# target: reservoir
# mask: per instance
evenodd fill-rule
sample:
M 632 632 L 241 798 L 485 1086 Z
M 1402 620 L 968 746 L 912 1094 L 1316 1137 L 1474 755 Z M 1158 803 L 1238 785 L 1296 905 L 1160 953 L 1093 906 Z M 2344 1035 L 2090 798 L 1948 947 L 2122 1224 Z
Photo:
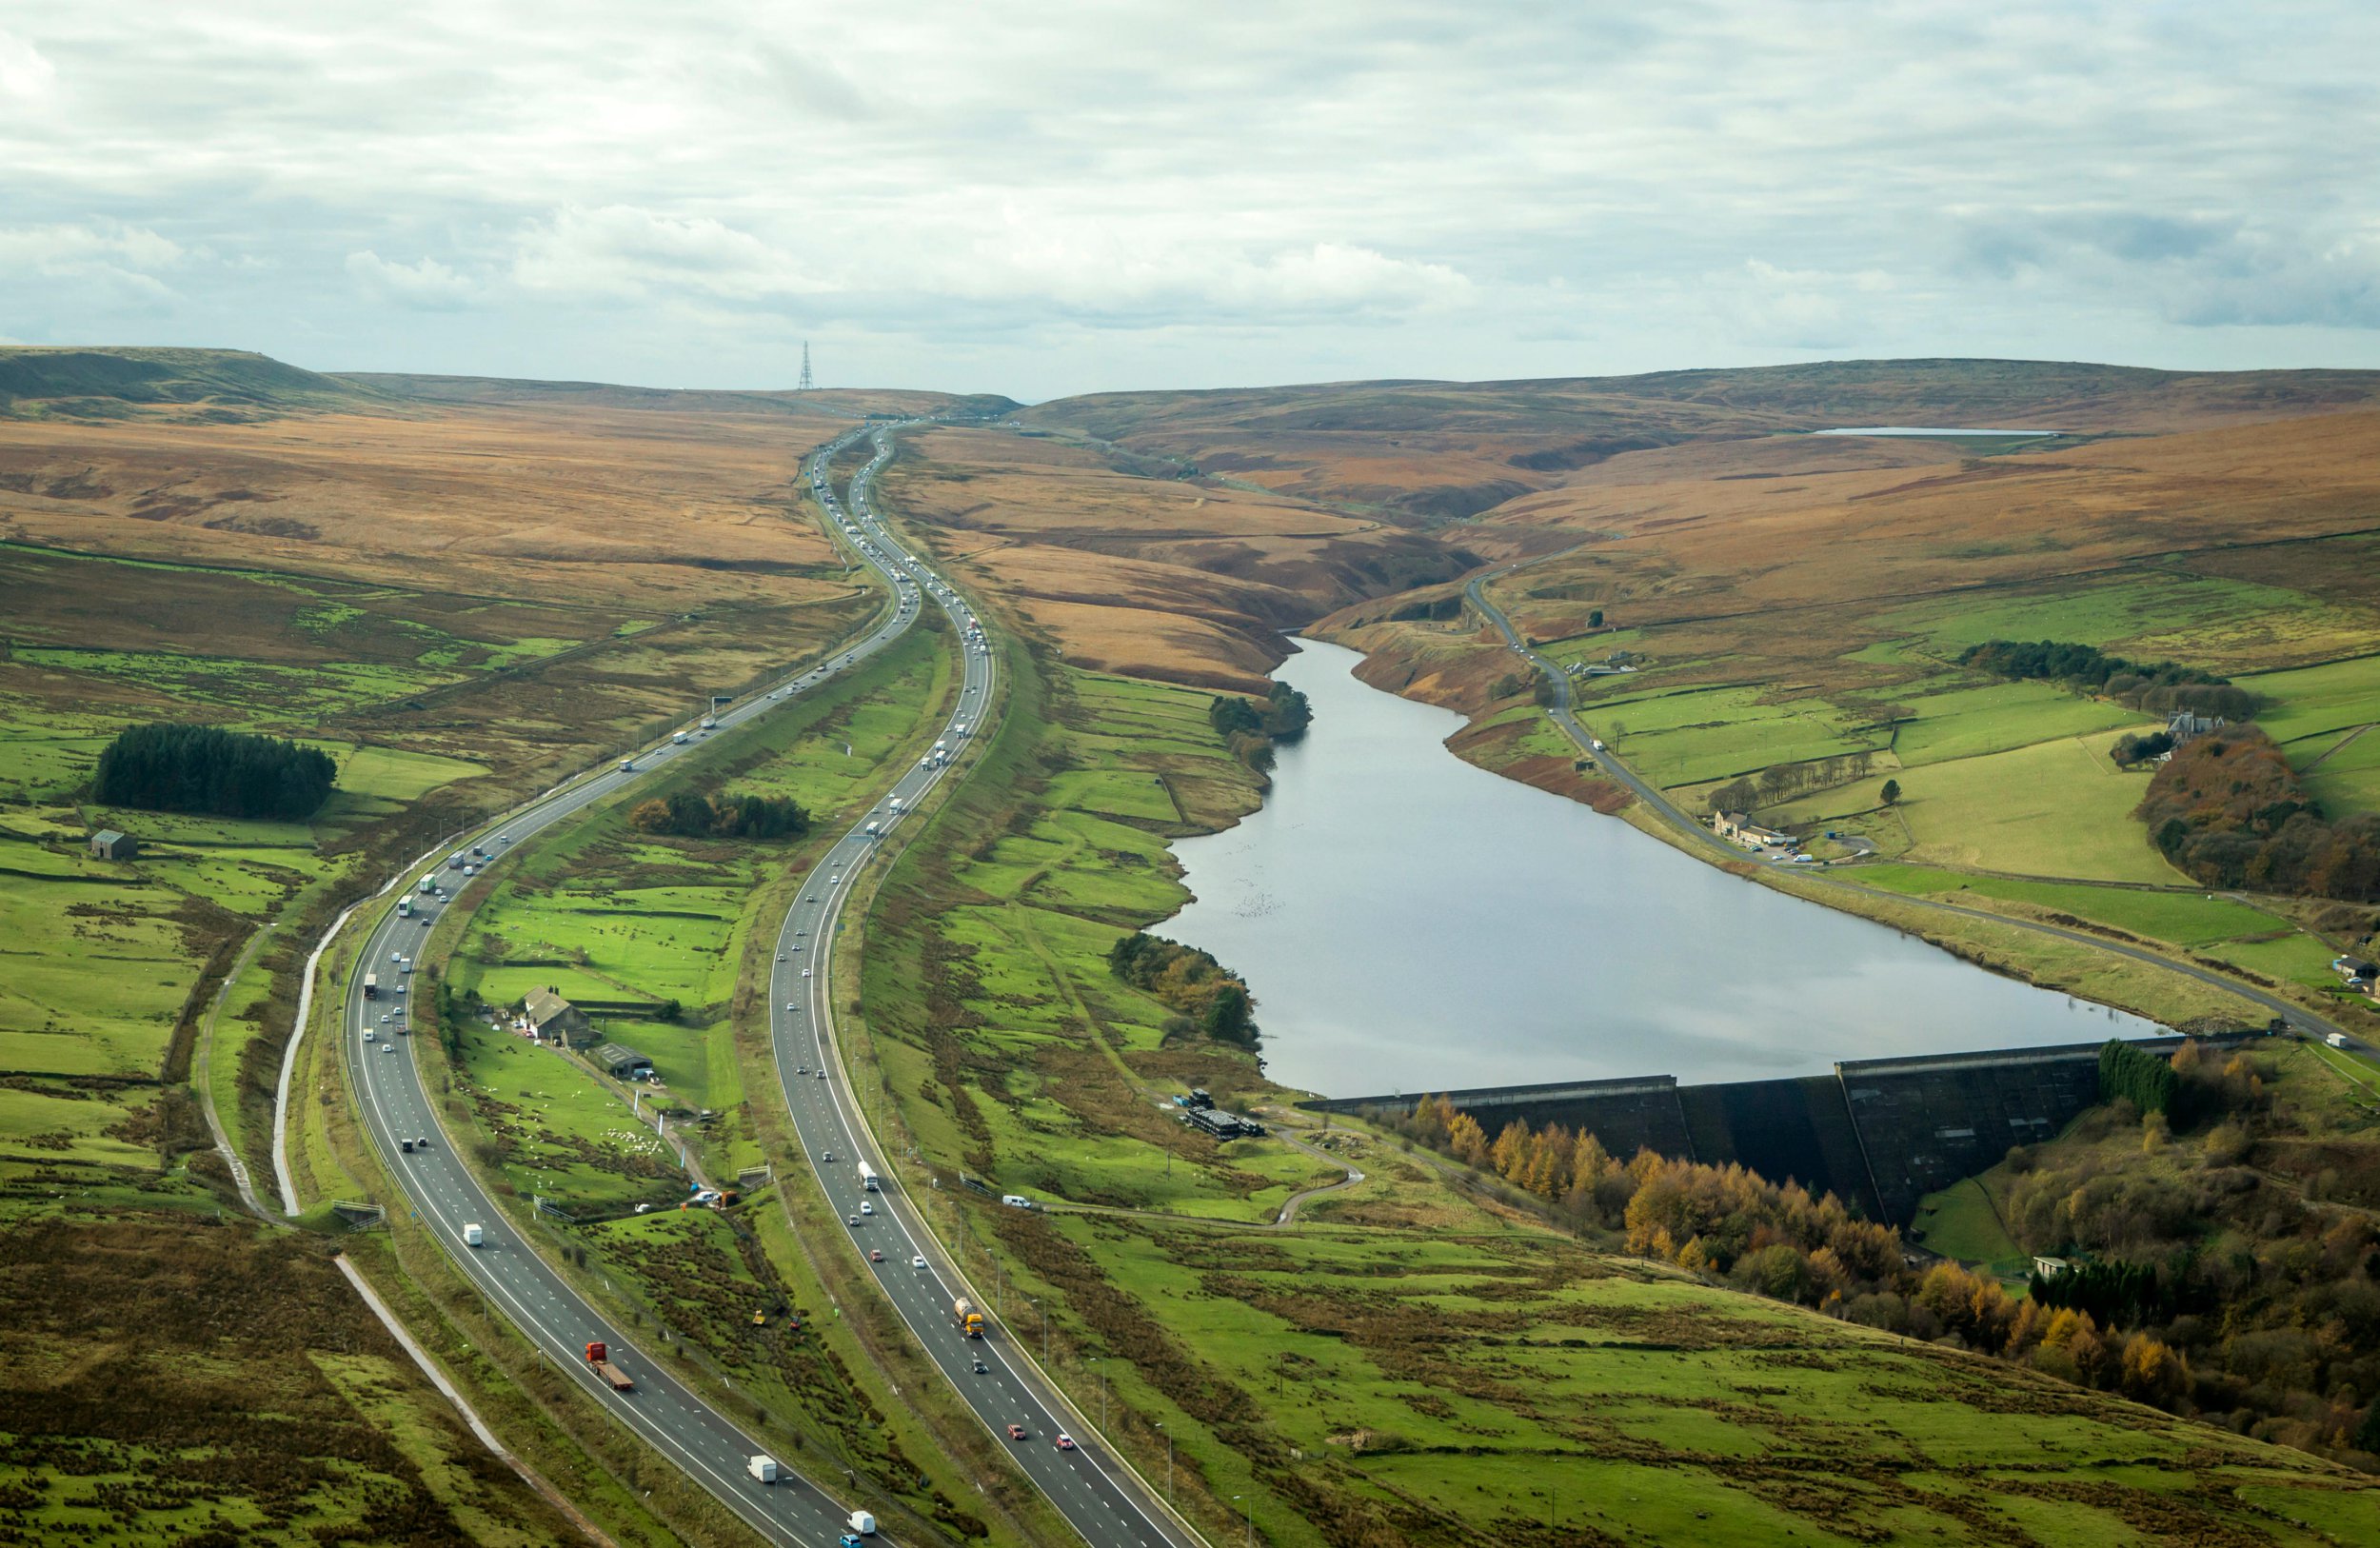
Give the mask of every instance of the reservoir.
M 1281 747 L 1264 807 L 1232 829 L 1175 845 L 1196 901 L 1153 932 L 1207 949 L 1251 983 L 1272 1079 L 1330 1096 L 1663 1074 L 1701 1082 L 1823 1073 L 1836 1061 L 2148 1036 L 2151 1022 L 1990 974 L 1899 932 L 1736 879 L 1586 806 L 1471 766 L 1442 746 L 1462 718 L 1363 685 L 1351 674 L 1360 656 L 1336 645 L 1306 641 L 1279 674 L 1309 696 L 1316 718 L 1302 741 Z

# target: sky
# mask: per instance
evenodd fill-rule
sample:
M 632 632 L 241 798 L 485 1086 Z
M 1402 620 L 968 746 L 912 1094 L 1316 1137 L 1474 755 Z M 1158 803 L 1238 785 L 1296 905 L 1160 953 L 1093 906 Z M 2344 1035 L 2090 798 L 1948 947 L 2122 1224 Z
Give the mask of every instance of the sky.
M 2081 359 L 2183 368 L 2380 365 L 2380 8 L 2367 3 L 1866 4 L 1659 0 L 1659 4 L 1200 3 L 731 4 L 122 0 L 107 5 L 0 6 L 0 342 L 252 347 L 302 366 L 753 388 L 792 386 L 808 340 L 819 384 L 1003 392 L 1025 402 L 1097 390 L 1398 377 L 1513 379 L 1843 358 L 1951 355 Z

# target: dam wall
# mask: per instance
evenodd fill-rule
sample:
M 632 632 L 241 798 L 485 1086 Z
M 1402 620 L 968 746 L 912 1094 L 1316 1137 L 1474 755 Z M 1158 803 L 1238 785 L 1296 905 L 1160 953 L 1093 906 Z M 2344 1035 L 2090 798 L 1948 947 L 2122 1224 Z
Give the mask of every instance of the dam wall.
M 2098 1042 L 1960 1054 L 1837 1062 L 1831 1075 L 1682 1086 L 1669 1076 L 1452 1090 L 1436 1094 L 1495 1135 L 1515 1118 L 1535 1128 L 1551 1122 L 1596 1135 L 1609 1152 L 1624 1158 L 1644 1147 L 1666 1157 L 1716 1165 L 1739 1163 L 1770 1180 L 1835 1194 L 1868 1218 L 1906 1228 L 1924 1196 L 1993 1166 L 2017 1145 L 2051 1139 L 2098 1101 Z M 1314 1111 L 1410 1115 L 1421 1095 L 1393 1095 L 1308 1101 L 1299 1105 Z M 2127 1042 L 2144 1051 L 2171 1056 L 2187 1039 L 2172 1036 Z M 2200 1042 L 2223 1047 L 2262 1039 L 2253 1033 L 2200 1038 Z

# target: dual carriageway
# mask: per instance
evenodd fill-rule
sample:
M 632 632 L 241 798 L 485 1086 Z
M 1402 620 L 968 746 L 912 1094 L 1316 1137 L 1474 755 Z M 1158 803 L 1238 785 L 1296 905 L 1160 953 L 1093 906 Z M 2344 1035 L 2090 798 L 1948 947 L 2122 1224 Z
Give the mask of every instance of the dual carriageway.
M 962 1337 L 950 1309 L 962 1295 L 982 1301 L 907 1199 L 863 1120 L 840 1055 L 832 1011 L 833 943 L 845 907 L 879 844 L 953 768 L 953 757 L 991 710 L 996 659 L 971 608 L 885 527 L 872 501 L 872 480 L 892 454 L 893 428 L 874 431 L 874 455 L 850 481 L 847 505 L 837 500 L 827 476 L 832 458 L 865 432 L 850 431 L 813 453 L 807 474 L 822 506 L 863 561 L 890 582 L 897 603 L 867 635 L 819 664 L 717 713 L 719 731 L 754 720 L 893 644 L 933 605 L 952 621 L 963 654 L 962 692 L 937 748 L 914 765 L 818 861 L 780 926 L 769 1002 L 771 1042 L 791 1118 L 815 1181 L 845 1224 L 842 1249 L 857 1253 L 908 1330 L 972 1412 L 1085 1541 L 1097 1548 L 1195 1548 L 1200 1541 L 1095 1435 L 1068 1433 L 1069 1409 L 1041 1373 L 996 1323 L 980 1340 Z M 366 1132 L 416 1216 L 489 1303 L 593 1399 L 772 1542 L 831 1548 L 859 1504 L 780 1464 L 779 1482 L 765 1485 L 747 1474 L 746 1461 L 769 1448 L 671 1375 L 663 1362 L 597 1309 L 512 1226 L 445 1137 L 406 1030 L 409 963 L 448 903 L 443 880 L 426 893 L 406 876 L 408 915 L 387 906 L 370 929 L 342 1002 L 342 1050 Z M 462 843 L 492 863 L 702 745 L 691 738 L 666 741 L 565 785 Z M 614 1391 L 582 1357 L 598 1340 L 635 1380 L 633 1391 Z M 367 998 L 366 974 L 377 976 L 387 997 Z M 466 1245 L 466 1226 L 479 1227 L 481 1243 Z

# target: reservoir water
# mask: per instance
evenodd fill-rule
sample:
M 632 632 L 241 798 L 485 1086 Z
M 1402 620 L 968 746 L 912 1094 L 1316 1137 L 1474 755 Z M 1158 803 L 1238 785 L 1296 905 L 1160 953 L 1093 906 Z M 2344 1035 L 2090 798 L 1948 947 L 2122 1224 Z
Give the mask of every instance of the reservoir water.
M 1175 845 L 1197 900 L 1154 931 L 1207 949 L 1251 982 L 1272 1079 L 1332 1096 L 1663 1073 L 1692 1082 L 1825 1072 L 1834 1061 L 2087 1041 L 2151 1032 L 2150 1022 L 1989 974 L 1913 937 L 1736 879 L 1588 807 L 1468 765 L 1441 745 L 1462 718 L 1369 686 L 1353 678 L 1358 653 L 1326 643 L 1305 642 L 1280 674 L 1310 697 L 1316 719 L 1303 740 L 1281 748 L 1264 807 L 1232 829 Z

